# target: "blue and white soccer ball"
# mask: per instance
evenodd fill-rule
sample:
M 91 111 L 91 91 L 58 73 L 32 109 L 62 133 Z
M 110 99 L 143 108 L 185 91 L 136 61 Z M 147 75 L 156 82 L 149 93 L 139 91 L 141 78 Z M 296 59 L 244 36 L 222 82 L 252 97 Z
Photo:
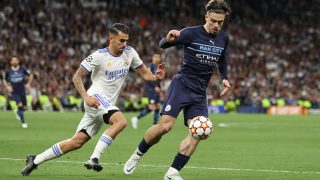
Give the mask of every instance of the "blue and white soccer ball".
M 189 131 L 190 133 L 194 138 L 202 140 L 208 138 L 209 136 L 213 131 L 213 127 L 212 123 L 207 117 L 203 116 L 196 116 L 198 117 L 194 117 L 189 124 Z

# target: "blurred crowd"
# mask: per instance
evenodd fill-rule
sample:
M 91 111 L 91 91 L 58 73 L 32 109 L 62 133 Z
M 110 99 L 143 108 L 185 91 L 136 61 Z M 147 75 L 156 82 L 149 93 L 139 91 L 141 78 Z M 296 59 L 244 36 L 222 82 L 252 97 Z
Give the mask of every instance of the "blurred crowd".
M 170 29 L 181 29 L 187 26 L 204 24 L 204 6 L 207 0 L 108 0 L 104 1 L 92 0 L 63 1 L 59 0 L 5 0 L 0 2 L 0 70 L 2 74 L 9 68 L 9 60 L 13 54 L 17 54 L 20 59 L 21 64 L 31 70 L 34 75 L 34 79 L 29 94 L 36 99 L 42 94 L 58 99 L 67 106 L 69 96 L 78 96 L 72 82 L 72 76 L 84 58 L 96 50 L 107 46 L 108 26 L 116 22 L 127 24 L 130 28 L 130 40 L 129 45 L 135 48 L 143 61 L 147 63 L 151 61 L 151 57 L 154 52 L 160 52 L 167 66 L 167 71 L 166 79 L 161 83 L 164 94 L 172 77 L 179 69 L 182 62 L 183 52 L 181 47 L 159 50 L 158 43 Z M 240 1 L 231 1 L 232 14 L 225 23 L 225 28 L 230 36 L 228 67 L 229 71 L 228 75 L 233 89 L 225 99 L 240 99 L 241 105 L 249 105 L 258 104 L 264 98 L 274 99 L 281 98 L 285 99 L 287 104 L 292 105 L 297 104 L 299 99 L 306 99 L 312 102 L 312 107 L 319 108 L 320 98 L 320 19 L 320 0 L 300 1 L 296 0 L 288 1 L 266 0 L 259 1 L 251 0 Z M 143 80 L 131 69 L 120 97 L 120 102 L 127 99 L 133 99 L 138 100 L 143 94 Z M 217 71 L 210 82 L 207 94 L 210 99 L 217 99 L 221 86 L 221 80 Z M 0 94 L 7 96 L 7 91 L 0 82 Z M 85 82 L 88 87 L 90 83 L 89 78 Z

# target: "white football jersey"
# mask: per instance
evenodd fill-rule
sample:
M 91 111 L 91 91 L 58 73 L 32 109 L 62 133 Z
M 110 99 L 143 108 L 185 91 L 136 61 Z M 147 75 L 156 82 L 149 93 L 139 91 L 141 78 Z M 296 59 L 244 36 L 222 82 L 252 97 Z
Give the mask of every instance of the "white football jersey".
M 143 64 L 143 63 L 138 54 L 131 46 L 127 46 L 121 55 L 117 56 L 111 55 L 108 48 L 100 49 L 93 53 L 81 62 L 80 66 L 84 68 L 88 72 L 92 72 L 91 77 L 92 83 L 91 87 L 87 91 L 88 95 L 94 96 L 99 100 L 100 104 L 106 108 L 112 105 L 115 105 L 123 83 L 129 71 L 130 66 L 135 69 Z

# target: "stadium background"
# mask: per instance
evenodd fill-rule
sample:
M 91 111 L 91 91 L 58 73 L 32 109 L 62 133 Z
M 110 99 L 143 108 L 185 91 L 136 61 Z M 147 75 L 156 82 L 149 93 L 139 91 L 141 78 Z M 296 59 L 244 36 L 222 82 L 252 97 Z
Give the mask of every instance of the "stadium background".
M 8 61 L 13 54 L 17 54 L 23 66 L 29 68 L 35 76 L 29 98 L 29 109 L 31 109 L 31 101 L 34 100 L 34 109 L 57 110 L 64 108 L 80 107 L 81 102 L 72 82 L 72 77 L 81 60 L 97 49 L 106 47 L 107 33 L 107 27 L 114 22 L 121 22 L 130 26 L 131 31 L 129 44 L 136 49 L 145 63 L 149 63 L 153 52 L 160 51 L 167 65 L 167 73 L 166 80 L 162 82 L 163 91 L 164 95 L 172 77 L 180 67 L 183 53 L 181 47 L 173 48 L 163 51 L 158 48 L 158 41 L 172 28 L 180 29 L 189 26 L 203 23 L 204 5 L 208 1 L 202 0 L 179 0 L 171 1 L 167 0 L 107 1 L 42 1 L 38 0 L 20 1 L 1 1 L 0 16 L 0 65 L 1 75 L 9 65 Z M 296 105 L 306 108 L 319 109 L 320 94 L 319 47 L 320 25 L 319 21 L 320 4 L 318 0 L 304 1 L 293 0 L 289 1 L 263 1 L 246 0 L 244 1 L 231 1 L 232 14 L 225 24 L 225 28 L 230 33 L 229 78 L 233 88 L 228 97 L 220 100 L 218 95 L 221 84 L 218 76 L 213 76 L 208 89 L 208 103 L 212 105 L 223 105 L 227 111 L 262 112 L 271 105 L 281 106 L 288 105 Z M 140 100 L 143 95 L 143 81 L 132 69 L 119 100 L 119 106 L 124 110 L 135 110 L 144 106 L 145 99 Z M 9 97 L 5 87 L 0 83 L 1 109 L 13 107 L 14 103 L 6 105 L 3 99 Z M 40 105 L 36 103 L 40 99 Z
M 173 75 L 179 69 L 183 55 L 181 47 L 159 50 L 158 41 L 172 28 L 180 29 L 186 26 L 202 24 L 205 0 L 84 0 L 80 1 L 2 0 L 0 4 L 0 70 L 2 75 L 9 66 L 8 62 L 12 54 L 17 54 L 23 66 L 30 68 L 35 76 L 29 98 L 42 102 L 34 107 L 40 111 L 31 111 L 31 103 L 25 115 L 30 128 L 22 129 L 10 109 L 15 108 L 12 102 L 5 103 L 8 94 L 1 81 L 0 86 L 0 134 L 0 179 L 26 179 L 19 174 L 24 165 L 25 156 L 30 153 L 38 153 L 49 147 L 55 142 L 70 136 L 74 133 L 76 125 L 83 114 L 78 112 L 81 101 L 74 88 L 71 79 L 80 62 L 93 51 L 106 46 L 107 26 L 115 22 L 121 22 L 131 26 L 130 45 L 136 48 L 144 62 L 149 62 L 153 52 L 160 51 L 167 65 L 167 76 L 162 85 L 164 94 Z M 264 112 L 270 106 L 290 108 L 279 112 L 289 113 L 291 107 L 300 107 L 307 111 L 298 112 L 319 113 L 320 87 L 319 39 L 320 35 L 320 0 L 305 1 L 291 0 L 234 0 L 230 2 L 233 13 L 224 26 L 230 34 L 229 78 L 234 88 L 224 100 L 217 96 L 220 86 L 218 74 L 212 78 L 207 94 L 210 111 L 214 113 L 220 113 L 221 109 L 233 112 L 258 113 Z M 214 136 L 200 144 L 198 149 L 182 172 L 184 179 L 269 179 L 286 179 L 290 180 L 311 179 L 320 179 L 319 163 L 320 159 L 320 120 L 319 115 L 252 115 L 236 113 L 229 113 L 220 115 L 210 114 L 209 118 L 214 122 Z M 151 123 L 152 114 L 140 121 L 138 130 L 127 127 L 100 161 L 105 168 L 101 173 L 89 172 L 82 167 L 92 151 L 99 137 L 95 137 L 80 150 L 42 165 L 27 179 L 161 179 L 171 162 L 180 141 L 187 133 L 180 116 L 173 130 L 145 156 L 135 174 L 126 177 L 122 172 L 123 165 Z M 119 106 L 126 110 L 135 110 L 142 107 L 145 100 L 140 100 L 143 90 L 143 82 L 135 72 L 131 71 L 119 101 Z M 126 112 L 125 115 L 128 120 L 137 113 Z M 58 111 L 64 109 L 63 113 L 49 112 L 54 109 Z

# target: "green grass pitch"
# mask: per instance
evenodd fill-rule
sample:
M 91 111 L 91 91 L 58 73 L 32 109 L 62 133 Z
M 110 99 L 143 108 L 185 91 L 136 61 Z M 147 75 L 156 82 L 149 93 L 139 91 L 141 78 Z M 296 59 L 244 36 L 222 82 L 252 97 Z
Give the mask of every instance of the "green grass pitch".
M 181 173 L 185 180 L 240 179 L 249 180 L 266 179 L 285 179 L 290 180 L 313 179 L 320 179 L 320 116 L 279 116 L 257 115 L 230 114 L 228 115 L 209 115 L 214 125 L 214 134 L 208 139 L 200 143 L 197 150 Z M 98 135 L 80 149 L 53 160 L 43 163 L 28 177 L 21 176 L 20 171 L 24 167 L 26 154 L 39 153 L 50 147 L 55 143 L 72 136 L 83 114 L 72 112 L 55 113 L 47 112 L 28 112 L 24 113 L 30 128 L 22 129 L 20 124 L 15 118 L 13 112 L 0 112 L 0 179 L 6 180 L 11 179 L 15 180 L 20 179 L 64 179 L 68 180 L 97 179 L 125 179 L 137 180 L 144 179 L 163 179 L 164 174 L 172 162 L 180 142 L 187 134 L 187 128 L 183 126 L 182 118 L 180 116 L 171 132 L 164 136 L 159 144 L 151 148 L 143 158 L 134 174 L 128 176 L 122 173 L 123 165 L 137 146 L 146 130 L 153 123 L 151 114 L 139 121 L 139 130 L 133 130 L 129 122 L 127 127 L 116 139 L 111 147 L 104 154 L 101 160 L 104 168 L 101 172 L 88 171 L 83 166 L 83 162 L 89 158 L 101 133 L 107 126 L 103 126 Z M 135 114 L 126 112 L 125 116 L 128 120 Z

